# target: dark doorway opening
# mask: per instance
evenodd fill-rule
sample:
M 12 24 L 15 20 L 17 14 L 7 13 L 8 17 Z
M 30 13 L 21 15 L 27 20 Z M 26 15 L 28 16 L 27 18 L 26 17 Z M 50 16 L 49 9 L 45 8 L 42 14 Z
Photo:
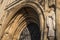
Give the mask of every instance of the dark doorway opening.
M 41 37 L 40 33 L 40 29 L 39 26 L 35 23 L 31 23 L 29 24 L 28 24 L 26 28 L 22 31 L 20 38 L 20 40 L 40 40 L 40 35 Z

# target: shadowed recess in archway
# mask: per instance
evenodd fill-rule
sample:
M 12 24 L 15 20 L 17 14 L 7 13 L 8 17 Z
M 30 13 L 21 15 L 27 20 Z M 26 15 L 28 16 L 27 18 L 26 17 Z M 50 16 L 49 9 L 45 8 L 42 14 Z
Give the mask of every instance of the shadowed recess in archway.
M 21 39 L 19 40 L 40 40 L 40 35 L 39 26 L 38 25 L 34 23 L 29 23 L 31 24 L 28 24 L 26 28 L 25 28 L 21 34 Z
M 29 7 L 23 7 L 23 9 L 22 7 L 20 11 L 19 9 L 19 13 L 21 13 L 25 15 L 23 17 L 26 19 L 24 20 L 27 24 L 25 25 L 27 25 L 23 30 L 20 36 L 20 39 L 18 40 L 40 40 L 41 37 L 40 32 L 41 34 L 40 29 L 40 23 L 39 16 L 37 12 L 37 10 L 36 12 L 33 8 Z

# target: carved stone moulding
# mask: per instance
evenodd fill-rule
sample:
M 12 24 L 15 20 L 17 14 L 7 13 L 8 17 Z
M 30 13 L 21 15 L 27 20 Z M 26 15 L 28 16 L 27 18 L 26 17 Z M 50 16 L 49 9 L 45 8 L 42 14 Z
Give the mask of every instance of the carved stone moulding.
M 14 19 L 15 16 L 18 15 L 18 11 L 21 10 L 22 8 L 26 7 L 26 8 L 29 7 L 33 9 L 36 11 L 39 17 L 38 18 L 39 18 L 39 24 L 40 26 L 39 27 L 40 27 L 40 31 L 41 31 L 41 39 L 43 39 L 43 36 L 42 35 L 43 35 L 43 32 L 44 30 L 43 31 L 44 27 L 45 26 L 44 23 L 45 23 L 45 17 L 44 17 L 45 15 L 44 15 L 44 10 L 43 10 L 43 7 L 39 3 L 36 2 L 33 2 L 33 1 L 24 1 L 25 0 L 11 3 L 9 6 L 7 6 L 5 10 L 9 10 L 10 12 L 8 16 L 5 21 L 2 27 L 3 29 L 1 29 L 1 31 L 0 31 L 0 38 L 3 39 L 5 38 L 5 39 L 9 37 L 7 37 L 5 38 L 5 31 L 6 31 L 6 29 L 9 27 L 9 23 L 11 23 L 12 19 Z M 20 19 L 19 22 L 18 22 L 18 20 L 21 15 L 21 14 L 19 14 L 20 16 L 18 16 L 16 17 L 16 20 L 13 20 L 14 23 L 10 27 L 8 30 L 7 33 L 12 36 L 11 37 L 14 37 L 12 38 L 14 40 L 14 39 L 17 40 L 18 38 L 17 37 L 19 37 L 19 35 L 18 34 L 20 34 L 26 26 L 26 21 L 24 20 L 25 17 L 24 16 L 22 16 L 23 19 L 22 20 Z M 18 28 L 19 27 L 18 24 L 19 24 L 19 22 L 21 22 L 22 21 L 21 25 L 20 25 L 21 30 L 19 28 L 20 32 L 17 31 L 18 30 Z M 33 18 L 37 20 L 36 15 L 34 15 L 34 17 L 33 16 L 31 16 L 31 19 L 33 19 Z M 27 21 L 35 22 L 35 20 L 32 20 L 32 21 L 31 20 L 27 20 Z M 22 23 L 25 23 L 22 25 Z M 12 8 L 13 10 L 11 10 Z M 17 39 L 15 39 L 16 37 Z M 13 30 L 13 31 L 10 31 Z M 18 23 L 16 24 L 16 23 Z M 16 34 L 14 35 L 14 34 Z M 14 9 L 13 8 L 14 8 Z M 11 11 L 10 10 L 11 10 Z M 22 14 L 23 14 L 23 13 Z M 31 15 L 31 14 L 30 14 Z M 21 20 L 21 21 L 20 21 Z M 24 20 L 24 21 L 23 21 Z M 14 24 L 14 25 L 13 25 Z M 17 29 L 17 30 L 16 29 Z M 16 33 L 15 33 L 16 32 Z M 17 33 L 18 32 L 18 33 Z

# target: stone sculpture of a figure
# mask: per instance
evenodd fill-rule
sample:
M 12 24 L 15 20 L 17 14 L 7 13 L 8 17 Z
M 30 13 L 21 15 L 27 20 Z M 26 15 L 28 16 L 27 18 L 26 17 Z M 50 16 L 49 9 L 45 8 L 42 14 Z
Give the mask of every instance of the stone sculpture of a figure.
M 49 40 L 54 40 L 55 36 L 55 11 L 54 13 L 55 10 L 54 5 L 53 5 L 49 7 L 50 10 L 47 16 L 46 17 L 46 22 L 48 30 L 48 37 L 47 35 L 48 39 Z

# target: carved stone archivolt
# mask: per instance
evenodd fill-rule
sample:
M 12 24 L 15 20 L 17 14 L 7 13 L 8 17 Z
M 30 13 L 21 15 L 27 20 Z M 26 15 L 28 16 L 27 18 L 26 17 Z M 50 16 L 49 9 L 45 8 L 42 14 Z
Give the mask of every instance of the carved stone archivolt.
M 27 26 L 29 23 L 35 23 L 39 26 L 41 33 L 43 33 L 44 23 L 44 15 L 42 6 L 38 3 L 30 1 L 22 1 L 18 3 L 13 6 L 10 7 L 6 9 L 7 10 L 8 9 L 10 9 L 10 12 L 9 13 L 9 14 L 6 18 L 4 24 L 2 25 L 2 29 L 0 31 L 0 36 L 1 40 L 5 40 L 3 39 L 9 40 L 7 39 L 14 40 L 19 40 L 20 38 L 20 36 L 22 32 Z M 14 8 L 12 9 L 9 8 Z M 42 40 L 42 35 L 41 38 Z M 35 11 L 34 12 L 34 10 L 35 10 Z M 7 33 L 7 34 L 6 35 L 6 33 Z M 10 35 L 10 36 L 9 37 L 9 35 Z M 13 38 L 10 38 L 11 37 Z
M 0 40 L 17 40 L 21 39 L 21 35 L 24 30 L 27 26 L 28 25 L 31 23 L 37 24 L 39 28 L 40 33 L 41 35 L 40 36 L 41 40 L 43 39 L 43 35 L 42 37 L 43 33 L 43 31 L 45 20 L 45 19 L 44 15 L 45 17 L 43 7 L 40 5 L 41 4 L 35 1 L 27 1 L 23 0 L 23 1 L 18 0 L 16 1 L 15 1 L 6 6 L 7 7 L 3 10 L 6 12 L 6 16 L 3 24 L 1 28 L 3 29 L 0 29 Z

